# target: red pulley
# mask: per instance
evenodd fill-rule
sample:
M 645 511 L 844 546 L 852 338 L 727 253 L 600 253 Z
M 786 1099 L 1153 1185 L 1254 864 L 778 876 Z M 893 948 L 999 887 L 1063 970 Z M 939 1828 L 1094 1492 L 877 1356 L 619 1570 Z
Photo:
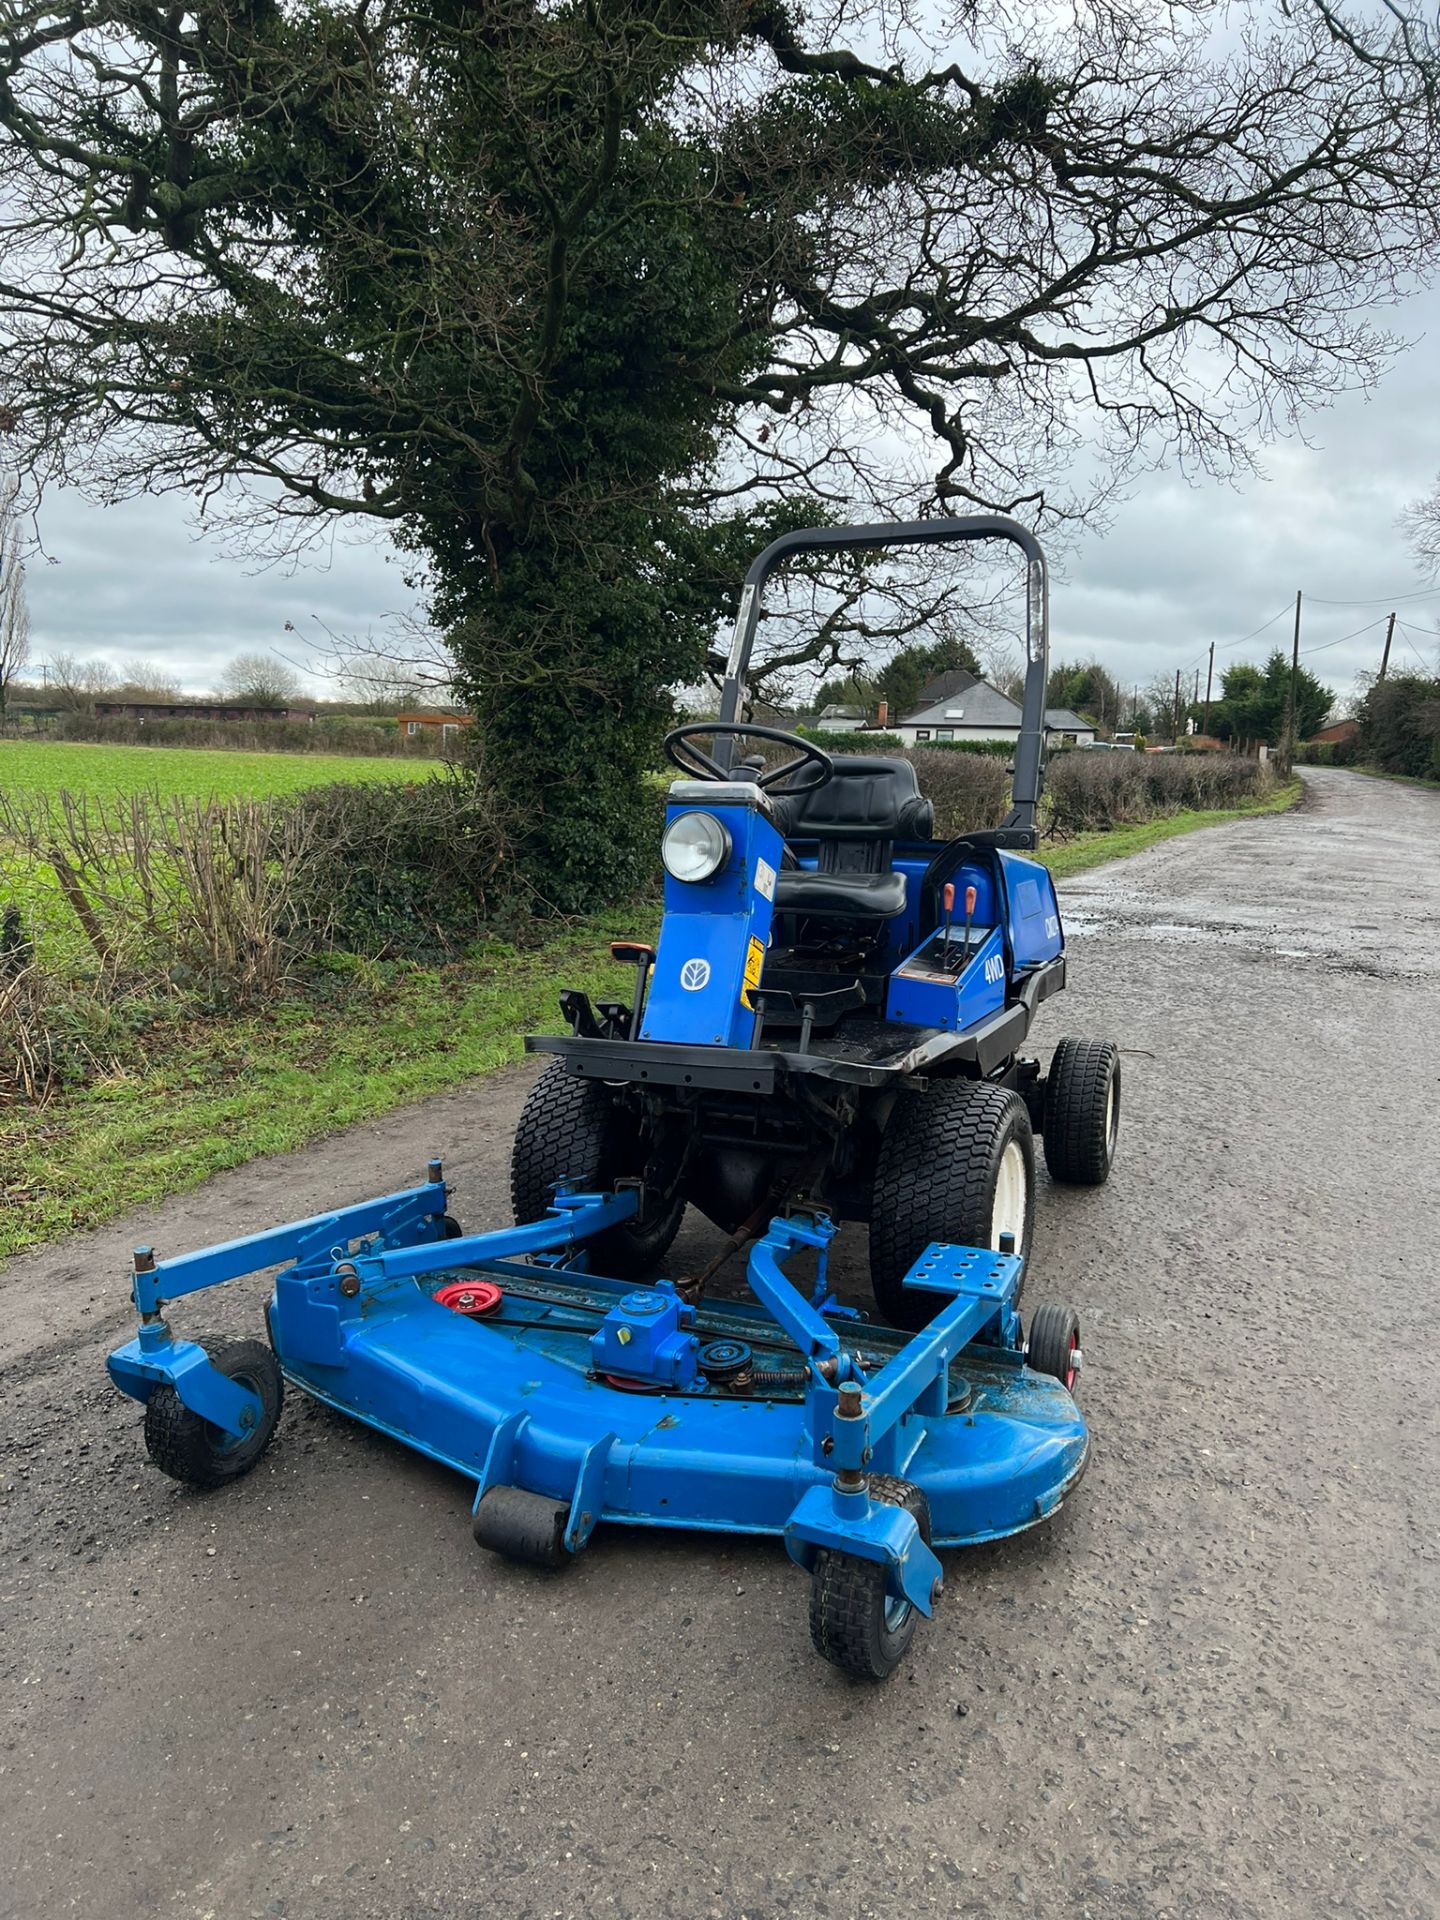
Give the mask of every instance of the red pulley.
M 498 1284 L 489 1281 L 452 1282 L 438 1290 L 433 1297 L 438 1304 L 469 1317 L 480 1317 L 494 1313 L 502 1304 L 503 1290 Z

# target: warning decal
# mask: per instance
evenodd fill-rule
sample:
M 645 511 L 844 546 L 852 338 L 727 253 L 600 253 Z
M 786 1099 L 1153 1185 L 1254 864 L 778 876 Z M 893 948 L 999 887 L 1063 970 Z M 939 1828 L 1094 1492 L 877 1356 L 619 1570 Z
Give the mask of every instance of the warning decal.
M 752 993 L 759 985 L 765 957 L 765 947 L 757 937 L 751 937 L 747 950 L 741 994 L 741 1004 L 748 1010 L 753 1010 Z

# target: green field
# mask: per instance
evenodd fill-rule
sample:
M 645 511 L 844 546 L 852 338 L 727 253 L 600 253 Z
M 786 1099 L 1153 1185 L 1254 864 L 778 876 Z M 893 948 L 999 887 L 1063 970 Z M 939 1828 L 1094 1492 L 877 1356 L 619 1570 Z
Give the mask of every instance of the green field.
M 104 797 L 146 792 L 168 797 L 205 799 L 264 798 L 337 782 L 396 782 L 430 777 L 442 763 L 433 759 L 369 756 L 275 753 L 57 742 L 0 741 L 0 786 L 10 793 L 71 794 Z
M 0 741 L 0 794 L 23 817 L 43 816 L 62 793 L 103 808 L 139 793 L 168 802 L 263 800 L 332 784 L 391 783 L 431 779 L 444 765 L 436 759 L 237 751 L 61 742 Z M 87 972 L 93 967 L 93 956 L 49 862 L 8 839 L 0 826 L 0 906 L 14 904 L 23 911 L 25 929 L 48 964 Z

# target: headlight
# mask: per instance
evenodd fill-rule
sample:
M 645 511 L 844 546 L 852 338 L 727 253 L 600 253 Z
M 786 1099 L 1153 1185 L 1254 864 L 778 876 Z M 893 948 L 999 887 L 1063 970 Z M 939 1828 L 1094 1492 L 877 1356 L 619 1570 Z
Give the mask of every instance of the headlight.
M 700 882 L 706 880 L 719 870 L 729 858 L 731 847 L 730 834 L 718 818 L 707 812 L 695 811 L 680 815 L 670 822 L 663 836 L 661 854 L 663 864 L 667 872 L 680 882 Z

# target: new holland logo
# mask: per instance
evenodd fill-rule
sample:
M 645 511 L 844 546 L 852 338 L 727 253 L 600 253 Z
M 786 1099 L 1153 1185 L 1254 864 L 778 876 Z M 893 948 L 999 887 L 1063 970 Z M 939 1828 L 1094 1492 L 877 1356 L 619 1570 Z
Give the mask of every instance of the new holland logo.
M 681 969 L 680 980 L 682 988 L 688 991 L 699 991 L 707 985 L 711 976 L 711 967 L 709 962 L 702 958 L 695 958 L 685 962 Z

